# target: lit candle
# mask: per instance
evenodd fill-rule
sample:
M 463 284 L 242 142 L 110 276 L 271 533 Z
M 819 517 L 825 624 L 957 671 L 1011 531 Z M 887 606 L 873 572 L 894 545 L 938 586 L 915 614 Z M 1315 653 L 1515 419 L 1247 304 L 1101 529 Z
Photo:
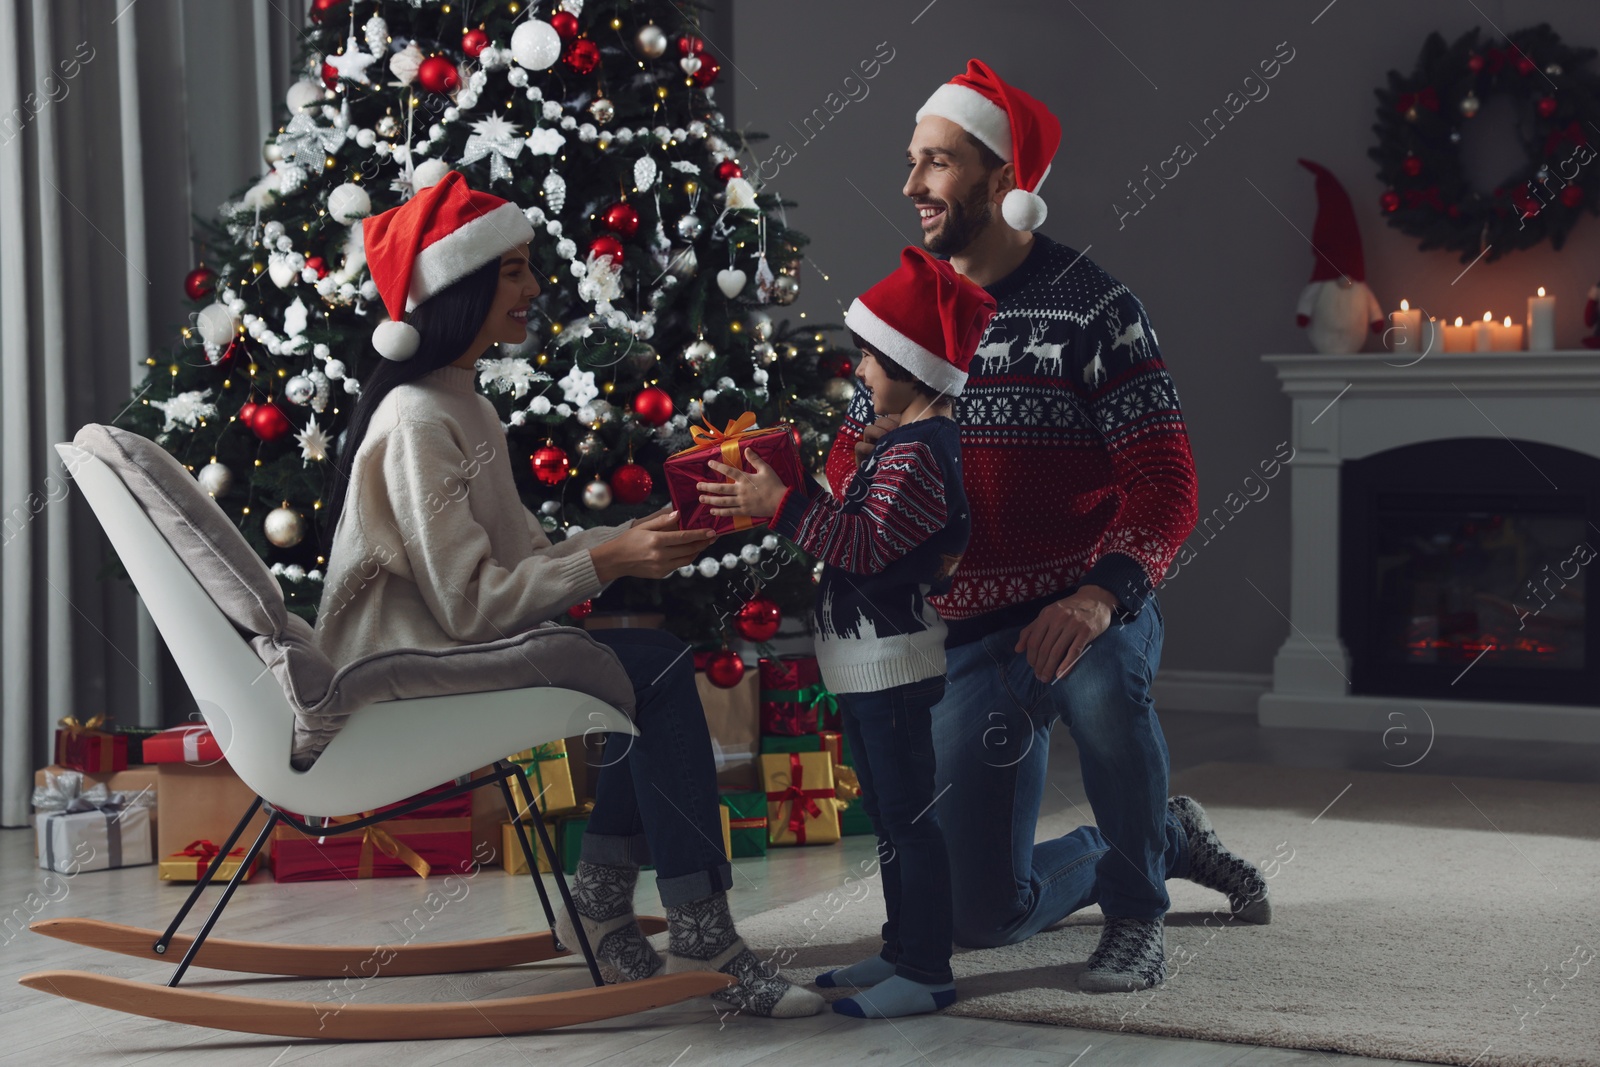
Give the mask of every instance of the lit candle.
M 1545 287 L 1540 286 L 1536 297 L 1529 297 L 1527 303 L 1527 348 L 1533 351 L 1549 351 L 1555 348 L 1555 297 L 1546 295 Z
M 1408 301 L 1403 299 L 1398 310 L 1390 315 L 1392 327 L 1388 337 L 1391 351 L 1410 353 L 1425 353 L 1427 346 L 1422 334 L 1422 309 L 1410 309 Z
M 1520 324 L 1513 324 L 1511 317 L 1507 315 L 1495 334 L 1495 350 L 1512 351 L 1520 351 L 1523 346 L 1524 327 Z
M 1494 343 L 1496 326 L 1492 319 L 1492 314 L 1486 311 L 1482 320 L 1474 324 L 1473 331 L 1473 350 L 1481 352 L 1493 351 L 1496 347 Z
M 1443 326 L 1443 332 L 1444 350 L 1448 352 L 1460 352 L 1473 350 L 1473 332 L 1477 327 L 1464 325 L 1463 317 L 1457 315 L 1453 325 L 1447 324 Z

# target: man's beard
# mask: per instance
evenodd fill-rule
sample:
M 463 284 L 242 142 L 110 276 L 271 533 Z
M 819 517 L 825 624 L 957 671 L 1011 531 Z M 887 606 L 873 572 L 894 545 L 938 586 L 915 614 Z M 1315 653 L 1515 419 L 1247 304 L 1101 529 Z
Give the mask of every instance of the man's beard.
M 968 247 L 992 220 L 993 206 L 988 197 L 986 183 L 979 182 L 964 200 L 947 202 L 944 219 L 940 228 L 924 237 L 924 246 L 931 254 L 948 256 L 958 254 Z

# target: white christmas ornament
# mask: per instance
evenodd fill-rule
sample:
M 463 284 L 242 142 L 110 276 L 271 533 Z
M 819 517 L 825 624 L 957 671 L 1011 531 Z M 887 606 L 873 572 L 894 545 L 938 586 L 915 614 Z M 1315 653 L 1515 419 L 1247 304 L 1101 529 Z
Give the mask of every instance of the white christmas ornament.
M 229 343 L 234 337 L 238 323 L 230 310 L 220 303 L 214 303 L 201 310 L 196 316 L 197 327 L 205 344 L 220 348 Z
M 388 50 L 388 28 L 385 20 L 377 15 L 372 15 L 363 25 L 363 35 L 369 51 L 380 58 Z
M 435 158 L 425 161 L 414 168 L 412 175 L 412 187 L 414 191 L 419 191 L 439 182 L 451 168 L 444 160 Z
M 286 93 L 285 101 L 291 114 L 297 114 L 306 108 L 321 102 L 324 95 L 324 88 L 320 83 L 308 80 L 301 80 L 290 86 Z
M 583 492 L 583 500 L 585 505 L 592 510 L 603 510 L 613 502 L 613 492 L 608 484 L 597 476 L 585 488 Z
M 755 197 L 755 190 L 749 181 L 741 177 L 729 179 L 725 189 L 725 205 L 728 210 L 753 211 L 759 210 Z
M 193 429 L 201 419 L 216 417 L 217 411 L 216 406 L 208 401 L 210 389 L 184 392 L 166 400 L 151 400 L 150 406 L 162 411 L 165 416 L 162 432 L 169 431 L 180 424 Z
M 403 86 L 408 86 L 415 80 L 419 67 L 425 57 L 417 45 L 413 43 L 391 57 L 389 64 L 390 71 Z
M 510 392 L 515 400 L 527 394 L 533 383 L 551 380 L 551 376 L 545 372 L 537 370 L 529 360 L 519 357 L 505 357 L 494 359 L 480 359 L 477 366 L 480 385 L 486 390 L 497 392 Z
M 232 484 L 233 478 L 231 471 L 222 463 L 212 462 L 201 468 L 197 473 L 196 478 L 202 490 L 214 498 L 225 495 Z
M 553 155 L 559 152 L 565 143 L 565 138 L 558 130 L 548 127 L 538 127 L 529 132 L 525 140 L 530 155 Z
M 719 288 L 728 299 L 734 299 L 745 287 L 747 280 L 746 271 L 731 268 L 718 271 L 717 282 Z
M 375 62 L 376 58 L 362 49 L 356 37 L 352 34 L 347 38 L 343 52 L 327 58 L 326 63 L 337 71 L 340 77 L 363 84 L 371 84 L 366 71 L 368 66 Z
M 285 335 L 291 338 L 300 337 L 305 331 L 308 321 L 308 310 L 298 295 L 291 305 L 285 310 L 284 319 L 284 329 Z
M 299 543 L 303 537 L 303 523 L 298 513 L 285 507 L 278 507 L 268 513 L 264 521 L 264 531 L 270 543 L 280 548 L 289 548 Z
M 527 142 L 519 136 L 517 127 L 496 113 L 471 125 L 474 133 L 467 140 L 458 165 L 471 165 L 486 156 L 490 159 L 490 181 L 509 181 L 513 174 L 507 160 L 515 159 Z
M 563 396 L 567 403 L 576 406 L 586 405 L 597 396 L 599 391 L 592 372 L 580 369 L 575 364 L 558 383 L 563 391 Z
M 303 466 L 313 460 L 321 462 L 327 459 L 330 441 L 326 433 L 318 424 L 314 414 L 303 429 L 294 436 L 301 447 Z
M 557 172 L 552 169 L 543 180 L 542 188 L 551 212 L 559 213 L 565 204 L 566 196 L 566 183 L 563 177 Z
M 517 27 L 510 40 L 510 49 L 513 57 L 518 64 L 531 70 L 542 71 L 549 69 L 559 58 L 562 48 L 561 38 L 549 23 L 536 19 L 530 19 Z
M 371 201 L 367 192 L 359 185 L 347 182 L 338 186 L 328 195 L 328 212 L 337 222 L 347 225 L 371 213 Z
M 654 185 L 659 169 L 652 156 L 644 155 L 634 163 L 634 176 L 636 192 L 644 192 L 648 190 Z
M 280 289 L 288 287 L 294 283 L 298 275 L 298 269 L 294 265 L 292 260 L 287 254 L 279 253 L 274 253 L 269 256 L 268 263 L 268 272 L 271 279 Z

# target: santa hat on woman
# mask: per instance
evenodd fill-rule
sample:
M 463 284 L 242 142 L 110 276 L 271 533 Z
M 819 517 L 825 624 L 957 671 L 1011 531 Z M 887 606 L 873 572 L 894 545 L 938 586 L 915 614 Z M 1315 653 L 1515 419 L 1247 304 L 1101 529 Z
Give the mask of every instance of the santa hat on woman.
M 470 189 L 461 173 L 452 170 L 405 203 L 364 220 L 362 234 L 368 267 L 390 317 L 373 331 L 373 345 L 383 357 L 400 362 L 414 356 L 421 336 L 403 317 L 428 298 L 535 236 L 533 228 L 519 207 L 496 196 Z
M 1038 191 L 1048 174 L 1061 140 L 1061 127 L 1057 118 L 1039 100 L 1001 80 L 984 62 L 972 58 L 965 72 L 938 88 L 916 114 L 917 122 L 932 114 L 955 123 L 1015 167 L 1017 188 L 1008 192 L 1002 201 L 1002 216 L 1013 229 L 1030 231 L 1038 228 L 1046 218 L 1047 208 Z
M 959 396 L 966 382 L 971 359 L 997 308 L 992 295 L 955 271 L 948 261 L 937 259 L 919 247 L 905 247 L 898 269 L 854 300 L 845 317 L 845 324 L 862 340 L 930 386 L 949 396 Z

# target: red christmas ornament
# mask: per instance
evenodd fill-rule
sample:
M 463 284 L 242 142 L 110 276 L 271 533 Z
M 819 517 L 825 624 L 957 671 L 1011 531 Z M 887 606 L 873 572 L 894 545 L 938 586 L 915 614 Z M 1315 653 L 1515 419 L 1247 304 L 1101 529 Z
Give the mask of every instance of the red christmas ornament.
M 720 73 L 720 63 L 712 56 L 708 54 L 703 54 L 698 57 L 700 61 L 700 67 L 689 77 L 696 86 L 703 88 L 707 87 L 714 83 Z
M 705 43 L 703 39 L 693 35 L 686 34 L 678 38 L 676 43 L 679 54 L 683 56 L 698 55 L 704 52 Z
M 571 41 L 562 58 L 562 62 L 570 69 L 579 74 L 586 75 L 590 73 L 599 65 L 600 53 L 598 46 L 591 40 L 585 37 L 580 37 Z
M 235 362 L 245 350 L 244 344 L 239 338 L 235 337 L 222 352 L 213 367 L 221 371 L 229 371 Z M 241 420 L 249 422 L 245 419 L 241 408 Z
M 313 21 L 321 22 L 325 16 L 344 5 L 347 0 L 313 0 L 309 14 Z
M 261 440 L 269 442 L 277 440 L 287 434 L 292 428 L 290 420 L 274 403 L 256 405 L 250 420 L 250 427 Z
M 1422 162 L 1419 157 L 1409 156 L 1402 162 L 1402 169 L 1405 174 L 1410 177 L 1416 177 L 1422 172 L 1423 166 Z
M 653 480 L 648 470 L 640 464 L 630 462 L 621 466 L 612 474 L 611 485 L 614 497 L 620 503 L 631 505 L 641 503 L 648 497 L 653 487 Z
M 534 475 L 541 483 L 552 486 L 560 485 L 569 475 L 569 460 L 565 451 L 547 441 L 546 445 L 539 448 L 532 454 L 531 462 Z
M 614 263 L 620 262 L 623 257 L 625 249 L 621 242 L 615 237 L 609 234 L 602 234 L 593 238 L 588 247 L 588 257 L 610 258 Z
M 1475 74 L 1481 73 L 1486 63 L 1482 55 L 1474 54 L 1467 59 L 1467 65 L 1470 71 Z
M 1515 64 L 1516 69 L 1519 75 L 1526 76 L 1532 73 L 1535 68 L 1535 63 L 1525 55 L 1519 55 Z
M 580 31 L 579 19 L 569 11 L 562 10 L 556 12 L 550 16 L 549 23 L 562 40 L 569 40 L 577 37 Z
M 745 664 L 738 653 L 730 649 L 723 649 L 708 657 L 706 663 L 706 672 L 709 682 L 721 688 L 731 688 L 739 683 L 745 672 Z
M 1570 184 L 1561 190 L 1559 198 L 1564 206 L 1575 210 L 1584 200 L 1584 189 L 1576 184 Z
M 592 598 L 573 605 L 567 609 L 567 613 L 572 619 L 580 621 L 589 616 L 593 610 L 593 605 Z
M 260 405 L 257 404 L 253 401 L 248 401 L 240 407 L 237 416 L 238 420 L 247 426 L 252 424 L 255 414 Z M 229 346 L 231 351 L 232 345 Z
M 624 238 L 632 238 L 636 233 L 640 224 L 639 214 L 630 204 L 618 202 L 606 208 L 600 217 L 600 221 L 606 227 Z
M 1383 193 L 1380 199 L 1380 204 L 1383 210 L 1387 213 L 1391 213 L 1399 209 L 1401 203 L 1401 199 L 1398 193 L 1392 190 Z
M 1559 107 L 1558 101 L 1553 97 L 1546 96 L 1539 99 L 1536 105 L 1537 113 L 1544 118 L 1549 118 L 1553 116 Z
M 324 62 L 321 68 L 321 79 L 326 88 L 333 90 L 337 90 L 339 79 L 339 75 L 337 70 L 331 64 Z
M 418 68 L 416 80 L 428 91 L 447 95 L 453 93 L 460 84 L 460 76 L 455 64 L 443 55 L 435 55 L 424 59 Z
M 640 391 L 633 399 L 632 406 L 635 413 L 642 421 L 651 426 L 660 426 L 672 418 L 674 407 L 672 397 L 664 390 L 654 385 Z
M 215 273 L 203 265 L 199 265 L 186 275 L 184 281 L 184 288 L 187 296 L 193 300 L 200 300 L 211 294 L 214 290 L 216 279 Z
M 770 640 L 778 631 L 781 621 L 781 610 L 778 604 L 764 595 L 757 594 L 741 607 L 734 619 L 734 628 L 746 640 L 760 642 Z
M 477 58 L 480 54 L 490 43 L 490 39 L 486 32 L 481 29 L 469 29 L 462 34 L 462 49 L 466 55 L 472 58 Z
M 320 256 L 312 256 L 305 259 L 305 266 L 313 269 L 316 273 L 319 279 L 326 277 L 329 273 L 329 269 L 324 258 Z
M 736 159 L 728 158 L 717 165 L 716 172 L 718 178 L 725 182 L 730 181 L 735 178 L 739 178 L 743 176 L 742 168 Z

